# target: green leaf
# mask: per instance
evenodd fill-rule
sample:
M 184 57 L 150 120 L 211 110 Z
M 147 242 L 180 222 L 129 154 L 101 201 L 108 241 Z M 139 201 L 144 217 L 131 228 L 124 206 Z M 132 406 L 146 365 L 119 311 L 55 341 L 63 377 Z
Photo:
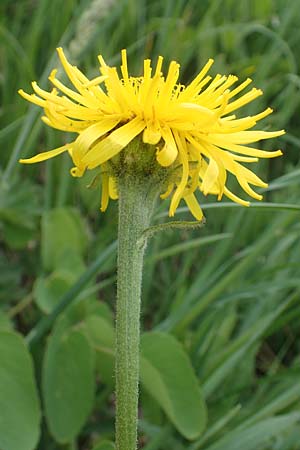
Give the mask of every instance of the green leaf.
M 232 233 L 220 233 L 218 234 L 204 237 L 193 239 L 183 242 L 179 244 L 173 245 L 151 256 L 146 259 L 146 263 L 152 262 L 154 261 L 158 261 L 165 258 L 179 254 L 183 252 L 190 251 L 196 248 L 207 245 L 217 242 L 221 240 L 232 238 Z
M 113 325 L 105 318 L 100 316 L 92 315 L 85 320 L 85 329 L 92 346 L 96 352 L 96 366 L 102 381 L 111 386 L 114 386 L 114 379 L 113 375 L 114 371 L 114 357 L 115 335 Z
M 92 297 L 89 301 L 87 305 L 87 315 L 92 315 L 99 316 L 106 320 L 113 327 L 114 320 L 113 313 L 109 306 L 103 301 L 98 301 L 100 300 Z
M 95 446 L 92 450 L 115 450 L 115 446 L 113 442 L 105 440 Z
M 49 426 L 50 431 L 57 441 L 63 443 L 72 441 L 80 431 L 90 413 L 93 404 L 94 392 L 94 363 L 93 352 L 86 337 L 79 331 L 71 329 L 64 333 L 59 332 L 50 338 L 44 361 L 43 372 L 43 391 L 47 421 Z
M 3 234 L 4 240 L 10 248 L 18 250 L 25 248 L 30 240 L 34 240 L 36 236 L 36 231 L 33 225 L 29 226 L 22 224 L 7 223 L 3 222 Z
M 172 422 L 181 434 L 188 439 L 196 439 L 203 431 L 205 427 L 207 417 L 206 408 L 197 378 L 196 377 L 191 364 L 187 356 L 179 342 L 172 336 L 164 333 L 156 332 L 143 334 L 141 341 L 141 381 L 143 385 L 147 390 L 156 400 Z
M 3 331 L 10 331 L 12 327 L 12 325 L 9 318 L 4 312 L 0 310 L 0 330 Z
M 67 271 L 60 270 L 54 272 L 47 277 L 41 277 L 37 278 L 34 285 L 33 294 L 36 302 L 40 309 L 44 312 L 48 314 L 50 313 L 61 299 L 62 296 L 69 290 L 73 283 L 73 276 Z
M 298 412 L 287 414 L 274 417 L 263 420 L 248 428 L 237 429 L 230 432 L 225 435 L 215 443 L 208 447 L 206 450 L 240 450 L 241 448 L 244 450 L 256 450 L 259 448 L 264 448 L 269 443 L 271 439 L 288 433 L 291 428 L 299 422 L 300 418 L 300 413 Z
M 56 268 L 61 259 L 65 259 L 65 254 L 69 251 L 82 255 L 85 250 L 87 242 L 87 232 L 84 226 L 83 221 L 78 211 L 72 209 L 60 208 L 45 212 L 42 218 L 42 257 L 44 268 L 48 270 L 52 270 Z
M 0 442 L 0 446 L 1 450 L 32 450 L 36 447 L 39 436 L 40 412 L 38 397 L 34 379 L 34 375 L 32 363 L 29 353 L 21 337 L 15 333 L 1 330 L 0 335 Z

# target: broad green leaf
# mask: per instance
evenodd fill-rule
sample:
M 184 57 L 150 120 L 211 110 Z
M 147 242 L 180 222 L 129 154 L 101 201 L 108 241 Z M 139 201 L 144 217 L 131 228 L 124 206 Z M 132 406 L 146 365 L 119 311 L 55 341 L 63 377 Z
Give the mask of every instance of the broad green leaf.
M 107 384 L 113 386 L 114 384 L 114 379 L 113 375 L 114 371 L 114 354 L 115 338 L 114 329 L 111 323 L 105 318 L 100 316 L 92 315 L 86 318 L 84 327 L 86 331 L 92 346 L 96 352 L 96 366 L 101 379 Z
M 28 244 L 30 240 L 34 240 L 36 237 L 36 230 L 39 193 L 40 189 L 29 180 L 17 179 L 11 184 L 9 190 L 4 189 L 2 184 L 0 188 L 0 209 L 1 229 L 3 238 L 10 248 L 17 250 L 25 248 Z
M 66 252 L 70 251 L 80 255 L 82 255 L 86 247 L 87 241 L 87 232 L 83 223 L 83 221 L 78 211 L 72 209 L 60 208 L 45 212 L 42 218 L 42 257 L 44 268 L 48 270 L 52 270 L 56 268 L 61 259 L 65 259 Z
M 29 353 L 21 337 L 15 333 L 1 330 L 0 335 L 0 438 L 0 450 L 32 450 L 36 447 L 39 436 L 40 414 L 39 402 L 34 379 L 34 375 L 32 363 Z
M 36 231 L 33 225 L 27 226 L 20 224 L 7 223 L 3 222 L 3 234 L 4 240 L 10 248 L 18 250 L 21 249 L 26 248 L 30 240 L 34 240 L 36 235 Z
M 0 330 L 3 331 L 7 331 L 11 330 L 12 326 L 9 318 L 4 312 L 0 310 Z
M 36 302 L 40 309 L 44 312 L 48 314 L 50 313 L 61 299 L 61 298 L 69 289 L 73 283 L 74 278 L 68 271 L 58 270 L 46 277 L 41 277 L 37 278 L 34 285 L 33 294 Z
M 110 324 L 113 326 L 113 322 L 114 318 L 113 317 L 113 313 L 109 306 L 104 302 L 92 297 L 89 301 L 87 305 L 87 315 L 94 315 L 99 317 L 99 316 L 104 319 Z
M 72 275 L 74 281 L 81 275 L 83 274 L 86 268 L 82 255 L 78 251 L 77 247 L 71 248 L 67 245 L 65 250 L 60 253 L 57 262 L 57 266 L 59 270 L 63 270 L 67 272 Z
M 164 425 L 165 419 L 165 415 L 162 409 L 159 404 L 155 401 L 153 401 L 153 396 L 145 389 L 141 389 L 140 396 L 139 400 L 141 404 L 143 415 L 142 414 L 143 420 L 149 423 L 153 426 L 158 426 L 160 427 Z
M 46 417 L 50 431 L 57 441 L 63 443 L 72 441 L 80 431 L 86 420 L 91 410 L 93 404 L 94 390 L 94 355 L 87 339 L 80 331 L 70 329 L 64 333 L 59 332 L 50 338 L 44 361 L 43 372 L 43 391 Z
M 109 441 L 102 441 L 102 442 L 96 445 L 92 450 L 115 450 L 115 446 L 113 442 Z
M 141 382 L 146 389 L 155 399 L 181 434 L 188 439 L 195 439 L 200 436 L 204 429 L 206 424 L 207 413 L 200 387 L 192 366 L 187 356 L 179 342 L 172 336 L 164 333 L 156 332 L 143 334 L 141 341 Z

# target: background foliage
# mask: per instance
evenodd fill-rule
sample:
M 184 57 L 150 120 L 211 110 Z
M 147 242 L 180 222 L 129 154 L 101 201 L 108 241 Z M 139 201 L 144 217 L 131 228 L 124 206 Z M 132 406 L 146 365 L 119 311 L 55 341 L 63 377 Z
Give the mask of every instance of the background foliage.
M 266 94 L 242 112 L 252 113 L 270 105 L 276 112 L 264 121 L 266 129 L 286 128 L 287 134 L 272 144 L 283 148 L 285 157 L 261 163 L 257 169 L 264 179 L 272 180 L 264 194 L 266 203 L 253 204 L 248 210 L 226 202 L 216 203 L 214 198 L 201 198 L 207 220 L 206 227 L 193 231 L 169 231 L 152 238 L 147 251 L 143 297 L 143 327 L 141 373 L 140 446 L 146 450 L 300 450 L 300 397 L 299 318 L 300 314 L 299 215 L 300 206 L 299 129 L 299 94 L 300 10 L 298 0 L 168 0 L 164 2 L 139 0 L 50 0 L 2 0 L 0 6 L 1 162 L 0 199 L 1 240 L 0 255 L 0 446 L 1 450 L 112 449 L 114 406 L 113 389 L 115 268 L 116 204 L 111 204 L 105 216 L 99 212 L 100 189 L 85 189 L 90 179 L 74 180 L 68 175 L 69 159 L 61 157 L 41 165 L 21 167 L 17 159 L 60 145 L 67 136 L 41 125 L 39 108 L 29 107 L 16 93 L 18 87 L 30 92 L 30 80 L 38 80 L 43 87 L 48 87 L 47 76 L 56 63 L 55 47 L 62 45 L 73 63 L 78 65 L 92 77 L 97 75 L 96 55 L 101 52 L 111 64 L 120 64 L 120 48 L 128 48 L 131 73 L 139 74 L 143 58 L 165 55 L 165 66 L 172 58 L 181 62 L 182 82 L 188 82 L 210 56 L 215 58 L 214 73 L 236 73 L 242 80 L 249 76 Z M 162 202 L 156 212 L 155 223 L 166 222 L 167 202 Z M 186 209 L 180 209 L 180 219 L 190 219 Z

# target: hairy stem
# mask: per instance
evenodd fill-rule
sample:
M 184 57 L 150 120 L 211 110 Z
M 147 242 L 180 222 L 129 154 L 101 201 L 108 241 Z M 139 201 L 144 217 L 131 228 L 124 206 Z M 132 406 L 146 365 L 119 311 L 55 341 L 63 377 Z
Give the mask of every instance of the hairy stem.
M 116 450 L 137 450 L 138 397 L 139 367 L 140 317 L 141 291 L 143 259 L 145 244 L 141 245 L 139 240 L 144 230 L 149 226 L 154 200 L 153 190 L 145 181 L 128 174 L 119 178 L 119 219 L 118 242 L 118 278 L 116 326 Z

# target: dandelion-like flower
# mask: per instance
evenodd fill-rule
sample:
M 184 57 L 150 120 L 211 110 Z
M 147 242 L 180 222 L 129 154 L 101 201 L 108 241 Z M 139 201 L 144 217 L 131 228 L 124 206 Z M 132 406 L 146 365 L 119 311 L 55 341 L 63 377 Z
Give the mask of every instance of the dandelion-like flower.
M 24 98 L 44 109 L 45 115 L 41 118 L 46 124 L 57 129 L 78 134 L 75 140 L 60 147 L 19 161 L 23 163 L 40 162 L 67 151 L 75 164 L 70 173 L 76 177 L 82 176 L 86 170 L 102 166 L 102 190 L 101 211 L 106 209 L 109 198 L 117 199 L 117 184 L 115 178 L 104 168 L 138 136 L 146 145 L 139 148 L 135 159 L 140 157 L 139 152 L 147 151 L 150 145 L 155 151 L 158 165 L 167 170 L 174 168 L 166 190 L 160 197 L 171 197 L 169 213 L 172 217 L 183 198 L 195 218 L 201 220 L 203 214 L 194 193 L 199 189 L 204 195 L 213 194 L 220 200 L 224 195 L 235 202 L 248 206 L 249 202 L 238 197 L 227 186 L 228 173 L 234 175 L 242 189 L 250 196 L 258 200 L 262 198 L 251 186 L 266 187 L 266 183 L 241 163 L 255 163 L 260 158 L 272 158 L 281 155 L 281 151 L 265 151 L 247 146 L 252 143 L 282 135 L 284 131 L 249 131 L 257 122 L 270 114 L 272 110 L 268 108 L 256 115 L 238 118 L 231 113 L 255 99 L 262 94 L 261 90 L 253 88 L 243 95 L 238 96 L 251 82 L 250 78 L 230 90 L 239 78 L 233 75 L 225 76 L 217 75 L 212 79 L 207 73 L 214 62 L 211 58 L 188 86 L 178 83 L 180 65 L 172 60 L 165 78 L 162 72 L 163 57 L 159 56 L 154 71 L 149 59 L 144 60 L 144 76 L 134 77 L 128 75 L 126 50 L 122 50 L 121 78 L 115 67 L 108 66 L 100 54 L 100 76 L 90 81 L 79 69 L 68 62 L 61 48 L 57 52 L 65 71 L 76 90 L 72 90 L 56 78 L 57 70 L 53 70 L 49 78 L 54 87 L 50 93 L 42 89 L 35 82 L 31 83 L 35 94 L 29 95 L 22 90 L 18 91 Z

